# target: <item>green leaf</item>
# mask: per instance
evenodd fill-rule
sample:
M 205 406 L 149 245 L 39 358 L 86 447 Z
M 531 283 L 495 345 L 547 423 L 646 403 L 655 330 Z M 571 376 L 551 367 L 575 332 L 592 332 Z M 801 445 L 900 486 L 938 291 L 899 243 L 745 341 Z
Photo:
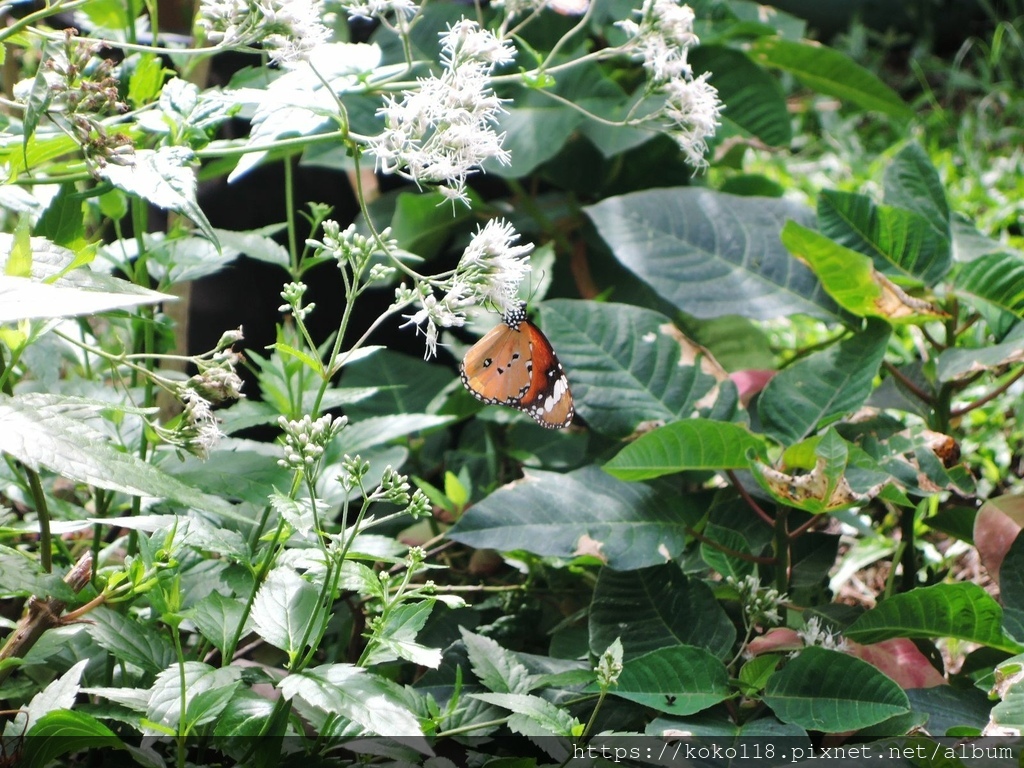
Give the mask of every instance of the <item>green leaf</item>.
M 400 415 L 391 416 L 371 417 L 347 426 L 336 439 L 336 447 L 339 454 L 347 453 L 353 455 L 379 445 L 419 432 L 429 431 L 452 422 L 454 417 L 415 413 L 404 413 Z
M 251 616 L 255 632 L 268 643 L 287 652 L 292 664 L 304 650 L 308 641 L 318 639 L 318 626 L 328 618 L 320 601 L 318 589 L 288 567 L 279 567 L 271 571 L 257 593 L 253 606 Z M 312 623 L 313 627 L 307 634 L 307 629 Z
M 777 80 L 754 63 L 742 51 L 729 47 L 703 44 L 690 50 L 688 60 L 696 73 L 711 72 L 709 81 L 718 91 L 719 97 L 726 107 L 721 116 L 722 124 L 728 128 L 734 126 L 740 133 L 753 136 L 768 145 L 777 147 L 788 146 L 792 140 L 791 121 L 784 95 Z
M 169 667 L 175 660 L 174 649 L 169 639 L 151 626 L 107 608 L 100 608 L 90 613 L 89 633 L 97 644 L 111 653 L 118 661 L 133 664 L 148 672 L 155 674 Z
M 275 710 L 275 702 L 248 689 L 242 688 L 237 691 L 217 719 L 214 728 L 214 734 L 219 737 L 233 737 L 252 738 L 265 736 L 269 721 Z
M 53 197 L 43 214 L 36 223 L 34 234 L 45 238 L 59 245 L 69 245 L 84 235 L 84 217 L 82 196 L 77 191 L 76 184 L 66 183 L 61 185 L 57 195 Z
M 182 691 L 184 690 L 186 713 L 191 702 L 203 693 L 227 687 L 233 688 L 241 679 L 241 668 L 236 666 L 223 667 L 218 669 L 204 663 L 195 661 L 187 661 L 182 665 L 175 663 L 159 674 L 151 690 L 145 716 L 154 723 L 174 731 L 178 731 L 181 715 Z
M 846 654 L 817 647 L 807 647 L 769 679 L 763 699 L 782 722 L 797 724 L 805 729 L 834 733 L 855 730 L 879 723 L 889 718 L 909 712 L 910 706 L 906 695 L 898 685 L 870 664 Z
M 17 764 L 25 768 L 45 768 L 63 755 L 80 750 L 120 749 L 126 748 L 119 738 L 108 728 L 89 714 L 67 710 L 54 710 L 41 717 L 26 733 L 25 747 Z
M 804 84 L 820 93 L 833 96 L 859 106 L 866 110 L 877 111 L 902 119 L 909 119 L 914 115 L 899 95 L 872 73 L 859 65 L 844 54 L 832 48 L 808 42 L 789 41 L 777 38 L 759 38 L 751 47 L 751 53 L 754 59 L 766 66 L 779 69 L 792 74 Z
M 203 691 L 194 697 L 188 702 L 185 719 L 187 724 L 187 730 L 191 731 L 200 726 L 213 721 L 223 712 L 241 684 L 239 679 L 227 685 Z
M 369 359 L 345 366 L 345 385 L 355 391 L 377 392 L 373 396 L 355 403 L 345 410 L 351 421 L 355 423 L 372 416 L 400 413 L 430 413 L 430 404 L 444 389 L 452 384 L 453 376 L 450 369 L 425 362 L 421 357 L 415 357 L 388 350 L 383 350 Z
M 753 572 L 753 562 L 731 554 L 733 552 L 743 555 L 752 555 L 749 544 L 740 532 L 708 522 L 704 527 L 700 550 L 701 558 L 715 572 L 724 576 L 741 579 Z
M 702 648 L 718 658 L 728 658 L 736 635 L 735 628 L 707 585 L 700 581 L 685 577 L 674 563 L 635 571 L 621 572 L 606 568 L 600 572 L 590 609 L 590 649 L 597 656 L 617 638 L 621 638 L 625 657 L 629 659 L 662 648 L 684 645 Z
M 992 253 L 964 264 L 955 278 L 956 293 L 975 304 L 980 300 L 996 306 L 1018 317 L 1024 317 L 1024 259 L 1012 253 Z
M 576 720 L 565 710 L 538 696 L 510 693 L 473 693 L 469 697 L 512 711 L 527 721 L 510 719 L 509 726 L 514 732 L 536 736 L 540 735 L 569 737 L 574 736 L 573 729 Z M 530 727 L 530 723 L 540 727 L 540 732 Z
M 318 375 L 323 375 L 324 371 L 323 365 L 320 359 L 316 358 L 304 351 L 282 342 L 277 342 L 267 347 L 277 351 L 283 355 L 293 357 L 300 361 L 310 370 Z
M 933 285 L 946 275 L 952 263 L 952 251 L 949 240 L 942 237 L 922 214 L 886 205 L 877 205 L 867 196 L 830 190 L 819 194 L 817 211 L 821 233 L 841 245 L 869 256 L 877 269 L 890 276 L 922 282 L 926 285 Z
M 128 166 L 109 162 L 99 170 L 99 175 L 120 189 L 160 208 L 181 214 L 195 223 L 207 238 L 216 243 L 217 239 L 212 227 L 196 200 L 196 177 L 193 169 L 194 153 L 186 147 L 165 146 L 156 150 L 136 149 Z
M 473 671 L 483 685 L 492 692 L 526 694 L 534 687 L 535 678 L 512 652 L 502 647 L 493 639 L 473 633 L 463 627 L 459 627 Z
M 457 205 L 453 212 L 449 204 L 443 217 L 438 215 L 439 208 L 445 203 L 445 199 L 441 193 L 423 193 L 403 192 L 397 195 L 395 209 L 391 223 L 391 236 L 398 242 L 399 247 L 426 259 L 434 257 L 471 215 L 471 210 L 467 206 Z M 379 357 L 374 360 L 380 364 Z
M 879 317 L 891 321 L 918 321 L 932 319 L 941 313 L 923 300 L 913 299 L 876 271 L 870 257 L 840 245 L 821 234 L 789 221 L 782 232 L 782 241 L 793 254 L 809 264 L 830 296 L 843 308 L 860 317 Z
M 144 288 L 100 272 L 87 269 L 73 269 L 80 260 L 75 252 L 57 245 L 44 238 L 34 237 L 26 241 L 31 250 L 27 262 L 31 268 L 31 278 L 20 276 L 10 276 L 10 270 L 22 271 L 22 265 L 11 266 L 10 258 L 21 259 L 16 253 L 22 246 L 16 244 L 16 235 L 0 233 L 0 263 L 4 264 L 0 278 L 0 322 L 14 322 L 21 319 L 62 317 L 99 312 L 148 304 L 173 301 L 175 297 Z
M 136 109 L 146 106 L 156 98 L 160 91 L 164 80 L 165 70 L 162 59 L 153 53 L 143 53 L 138 58 L 129 80 L 128 89 L 128 102 Z
M 667 489 L 627 483 L 614 479 L 594 465 L 566 474 L 530 471 L 524 479 L 503 487 L 469 509 L 447 535 L 450 539 L 478 548 L 491 548 L 503 551 L 522 549 L 539 555 L 569 558 L 580 555 L 595 555 L 612 568 L 629 569 L 663 563 L 682 551 L 686 541 L 686 519 L 695 521 L 701 516 L 695 500 Z
M 226 499 L 246 501 L 260 506 L 264 505 L 276 487 L 287 487 L 292 476 L 289 470 L 278 465 L 280 450 L 276 446 L 239 440 L 230 440 L 223 443 L 210 452 L 210 458 L 206 460 L 191 456 L 182 461 L 170 456 L 160 464 L 160 468 L 189 486 Z
M 945 349 L 939 354 L 936 367 L 939 382 L 948 382 L 974 373 L 1024 361 L 1024 323 L 1019 323 L 1013 329 L 1000 343 L 983 347 L 971 348 L 958 347 Z
M 894 156 L 885 171 L 884 182 L 886 204 L 909 210 L 916 213 L 927 220 L 941 241 L 951 241 L 950 214 L 945 192 L 945 187 L 928 155 L 920 145 L 911 142 Z
M 686 470 L 746 469 L 749 465 L 747 451 L 762 452 L 765 447 L 764 442 L 741 425 L 704 419 L 692 419 L 673 423 L 644 434 L 621 450 L 616 456 L 604 465 L 605 471 L 622 480 L 638 481 Z
M 384 618 L 382 624 L 374 628 L 374 638 L 377 642 L 361 662 L 368 666 L 398 659 L 403 659 L 423 667 L 436 668 L 440 665 L 442 658 L 441 651 L 415 642 L 417 636 L 429 617 L 435 603 L 433 599 L 421 600 L 423 601 L 402 604 L 389 610 Z
M 696 365 L 685 365 L 679 332 L 664 315 L 634 306 L 577 301 L 559 300 L 543 303 L 541 310 L 544 331 L 556 349 L 567 373 L 579 413 L 594 430 L 615 437 L 626 437 L 645 421 L 677 421 L 698 414 L 712 418 L 727 419 L 733 416 L 736 404 L 736 391 L 731 382 L 719 382 Z
M 702 188 L 669 188 L 647 190 L 609 198 L 584 209 L 617 259 L 654 289 L 661 297 L 692 316 L 706 318 L 738 314 L 755 319 L 769 319 L 801 313 L 828 320 L 836 320 L 838 310 L 809 269 L 793 259 L 778 240 L 786 220 L 811 223 L 808 209 L 785 200 L 733 196 Z
M 1024 611 L 1024 536 L 1018 533 L 1006 554 L 999 568 L 1000 580 L 1000 596 L 1004 605 L 1008 608 Z
M 195 604 L 188 614 L 202 635 L 222 652 L 233 642 L 235 633 L 243 617 L 244 605 L 239 599 L 230 597 L 218 592 L 212 592 Z
M 284 698 L 294 702 L 299 710 L 316 727 L 317 721 L 322 725 L 340 716 L 360 725 L 373 735 L 403 737 L 403 743 L 425 746 L 419 721 L 409 709 L 395 699 L 394 694 L 385 681 L 367 673 L 366 669 L 347 664 L 327 664 L 287 676 L 278 685 Z
M 844 631 L 844 636 L 856 642 L 870 644 L 897 637 L 920 638 L 951 637 L 1011 652 L 1017 652 L 1023 647 L 1006 637 L 1002 629 L 1002 608 L 984 589 L 973 583 L 962 582 L 953 584 L 939 584 L 892 596 L 863 614 Z
M 614 695 L 666 713 L 687 715 L 699 712 L 731 697 L 728 672 L 723 662 L 702 648 L 681 645 L 662 648 L 626 661 L 617 684 L 610 692 Z
M 101 407 L 88 408 L 57 396 L 25 394 L 13 397 L 0 395 L 0 451 L 9 454 L 36 470 L 44 467 L 72 481 L 85 483 L 134 496 L 150 496 L 167 498 L 189 506 L 234 517 L 232 505 L 218 498 L 204 494 L 139 459 L 134 455 L 116 450 L 101 433 L 89 426 L 85 419 L 99 417 Z
M 814 431 L 851 413 L 863 404 L 872 391 L 874 378 L 882 362 L 891 331 L 889 324 L 877 320 L 868 321 L 866 330 L 797 362 L 777 374 L 761 393 L 758 403 L 758 411 L 767 433 L 787 446 L 797 442 Z
M 483 166 L 485 172 L 505 178 L 519 178 L 530 173 L 543 163 L 555 156 L 585 118 L 578 110 L 534 89 L 515 87 L 505 96 L 509 99 L 506 113 L 501 115 L 494 129 L 499 135 L 505 133 L 503 148 L 510 153 L 510 161 L 507 165 L 493 160 L 486 161 Z
M 992 708 L 986 725 L 998 728 L 1001 733 L 1019 733 L 1024 726 L 1024 656 L 1016 656 L 999 664 L 995 669 L 996 691 L 1002 700 Z

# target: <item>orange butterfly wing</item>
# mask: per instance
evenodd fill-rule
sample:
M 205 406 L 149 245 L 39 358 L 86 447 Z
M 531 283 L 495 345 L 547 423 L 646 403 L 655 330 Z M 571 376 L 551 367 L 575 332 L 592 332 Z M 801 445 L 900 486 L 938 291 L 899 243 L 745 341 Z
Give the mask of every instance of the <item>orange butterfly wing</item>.
M 505 405 L 525 412 L 545 428 L 559 429 L 568 426 L 574 415 L 573 402 L 567 379 L 550 343 L 539 329 L 526 319 L 524 310 L 520 308 L 508 314 L 503 322 L 487 333 L 467 353 L 460 367 L 463 384 L 476 398 L 486 403 Z

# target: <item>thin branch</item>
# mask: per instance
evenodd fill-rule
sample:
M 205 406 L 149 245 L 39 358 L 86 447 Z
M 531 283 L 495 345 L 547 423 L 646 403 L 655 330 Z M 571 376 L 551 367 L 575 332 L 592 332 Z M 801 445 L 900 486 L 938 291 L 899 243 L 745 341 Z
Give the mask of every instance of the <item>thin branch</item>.
M 735 550 L 725 546 L 720 543 L 707 538 L 695 530 L 687 526 L 683 526 L 686 533 L 692 536 L 699 541 L 731 557 L 758 564 L 769 565 L 774 565 L 778 562 L 776 558 L 757 556 Z
M 883 361 L 883 365 L 888 372 L 922 401 L 929 405 L 934 405 L 935 399 L 933 395 L 922 389 L 907 377 L 894 365 L 887 361 Z
M 774 526 L 774 520 L 757 502 L 747 491 L 741 483 L 733 470 L 727 470 L 726 473 L 733 485 L 744 500 L 767 525 Z
M 1024 366 L 1004 383 L 986 395 L 959 409 L 952 410 L 949 417 L 956 418 L 982 406 L 1001 395 L 1011 386 L 1024 375 Z

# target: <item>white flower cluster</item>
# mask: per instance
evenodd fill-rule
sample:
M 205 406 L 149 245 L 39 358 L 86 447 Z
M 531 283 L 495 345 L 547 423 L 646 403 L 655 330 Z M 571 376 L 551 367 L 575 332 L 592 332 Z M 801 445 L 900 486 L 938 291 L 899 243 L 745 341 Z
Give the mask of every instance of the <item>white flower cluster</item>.
M 828 628 L 822 627 L 819 618 L 815 616 L 810 618 L 802 629 L 798 630 L 797 633 L 807 646 L 817 646 L 845 653 L 848 649 L 847 641 L 837 633 Z
M 490 157 L 508 165 L 509 153 L 501 147 L 504 136 L 496 134 L 493 126 L 502 110 L 501 101 L 489 87 L 488 79 L 495 66 L 511 62 L 515 52 L 511 45 L 466 19 L 462 19 L 442 34 L 442 71 L 440 75 L 420 79 L 418 89 L 404 91 L 397 97 L 387 97 L 385 105 L 377 112 L 385 119 L 385 131 L 369 141 L 370 151 L 376 156 L 378 169 L 386 173 L 396 173 L 420 184 L 437 184 L 440 191 L 452 200 L 468 201 L 465 189 L 466 178 Z
M 313 0 L 201 0 L 196 25 L 204 31 L 207 40 L 223 47 L 251 46 L 257 44 L 269 52 L 274 62 L 286 62 L 306 59 L 312 50 L 327 40 L 330 32 L 320 21 L 320 3 Z
M 643 57 L 643 67 L 649 72 L 651 90 L 664 96 L 665 103 L 658 115 L 666 124 L 666 130 L 677 142 L 691 164 L 698 168 L 706 167 L 707 139 L 714 135 L 722 107 L 717 91 L 707 80 L 707 72 L 695 78 L 688 60 L 688 50 L 700 41 L 693 31 L 694 14 L 691 8 L 674 0 L 645 0 L 638 22 L 631 20 L 620 22 L 619 26 L 633 37 L 628 49 Z
M 340 4 L 350 18 L 383 19 L 392 14 L 399 17 L 408 18 L 414 15 L 419 7 L 414 0 L 344 0 Z
M 488 304 L 503 315 L 518 304 L 517 296 L 519 285 L 531 269 L 528 258 L 533 248 L 532 244 L 514 246 L 519 237 L 510 223 L 493 218 L 477 231 L 464 251 L 444 296 L 439 300 L 428 285 L 421 284 L 418 297 L 420 308 L 413 314 L 404 316 L 407 321 L 403 326 L 413 325 L 426 336 L 425 359 L 436 355 L 438 327 L 461 327 L 465 322 L 466 307 Z M 397 292 L 399 302 L 415 297 L 416 293 L 400 287 Z

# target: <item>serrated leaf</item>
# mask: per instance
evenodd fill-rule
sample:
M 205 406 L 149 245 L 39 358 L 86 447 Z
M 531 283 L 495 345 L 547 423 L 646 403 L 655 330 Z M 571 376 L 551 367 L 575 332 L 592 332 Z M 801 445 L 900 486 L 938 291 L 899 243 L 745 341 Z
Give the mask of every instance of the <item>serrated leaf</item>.
M 438 668 L 442 658 L 440 649 L 431 648 L 415 642 L 417 636 L 429 617 L 435 601 L 428 599 L 423 601 L 402 604 L 388 611 L 382 625 L 374 630 L 377 643 L 361 662 L 367 666 L 403 658 L 419 666 Z
M 761 37 L 750 47 L 753 58 L 764 65 L 788 72 L 805 84 L 820 93 L 831 95 L 857 105 L 867 110 L 882 112 L 898 118 L 909 119 L 913 113 L 898 94 L 871 72 L 862 67 L 838 50 L 807 41 L 791 41 L 776 37 Z
M 346 663 L 319 666 L 287 677 L 278 684 L 282 694 L 288 700 L 301 699 L 305 704 L 318 710 L 323 718 L 341 716 L 358 724 L 372 735 L 405 737 L 408 744 L 411 736 L 419 736 L 423 733 L 418 720 L 406 707 L 395 700 L 382 680 L 378 680 L 364 669 Z M 420 737 L 411 740 L 415 744 L 425 743 Z
M 874 319 L 868 322 L 866 330 L 795 363 L 777 374 L 761 393 L 757 407 L 766 432 L 786 445 L 797 442 L 817 429 L 850 414 L 863 404 L 872 391 L 874 378 L 882 362 L 891 331 L 887 323 Z
M 164 146 L 156 150 L 136 149 L 129 164 L 108 163 L 99 169 L 99 175 L 120 189 L 163 209 L 176 212 L 190 219 L 215 244 L 217 239 L 212 227 L 196 200 L 196 176 L 191 166 L 195 158 L 194 153 L 186 147 Z
M 56 710 L 70 710 L 73 706 L 80 689 L 79 682 L 88 662 L 87 658 L 83 659 L 67 670 L 64 674 L 52 681 L 44 688 L 35 694 L 29 703 L 18 711 L 13 720 L 6 721 L 3 733 L 5 738 L 10 738 L 30 730 L 45 715 Z
M 212 592 L 194 605 L 189 614 L 200 633 L 222 652 L 233 642 L 235 633 L 243 618 L 244 606 L 239 599 L 230 597 L 218 592 Z M 243 636 L 248 630 L 243 629 Z M 247 619 L 246 626 L 251 625 Z
M 265 731 L 275 709 L 275 702 L 248 689 L 235 690 L 237 691 L 218 718 L 214 727 L 214 735 L 218 737 L 234 737 L 253 738 L 267 735 Z
M 18 763 L 23 768 L 44 768 L 71 751 L 110 749 L 127 749 L 122 741 L 108 728 L 89 714 L 67 710 L 54 710 L 44 715 L 27 731 L 25 744 Z
M 460 631 L 474 673 L 489 690 L 496 693 L 506 693 L 527 694 L 534 686 L 534 678 L 525 667 L 512 652 L 502 647 L 493 639 L 473 633 L 460 626 Z
M 898 685 L 870 664 L 846 654 L 817 647 L 807 647 L 769 679 L 763 699 L 781 721 L 798 725 L 806 729 L 835 733 L 860 729 L 909 712 L 910 706 L 906 695 Z
M 707 318 L 738 314 L 755 319 L 770 319 L 802 313 L 829 320 L 836 319 L 838 310 L 809 269 L 795 261 L 778 240 L 786 220 L 811 224 L 810 211 L 786 200 L 740 197 L 698 188 L 669 188 L 643 191 L 606 199 L 584 209 L 618 260 L 653 288 L 663 298 L 694 317 Z
M 107 441 L 106 437 L 89 426 L 83 418 L 99 415 L 99 408 L 85 409 L 80 404 L 64 402 L 59 396 L 25 394 L 12 397 L 0 395 L 0 451 L 8 454 L 37 470 L 44 467 L 73 481 L 85 483 L 134 496 L 164 497 L 199 509 L 234 516 L 231 505 L 222 500 L 202 493 L 129 454 L 115 450 Z
M 723 420 L 733 417 L 738 401 L 735 386 L 705 371 L 701 360 L 688 365 L 684 361 L 691 349 L 685 348 L 680 333 L 664 315 L 634 306 L 577 301 L 559 300 L 544 303 L 540 308 L 544 331 L 556 349 L 567 372 L 578 412 L 594 430 L 615 437 L 626 437 L 643 422 L 676 421 L 696 415 Z
M 108 608 L 101 608 L 90 613 L 89 633 L 99 646 L 109 651 L 120 661 L 129 663 L 153 674 L 157 673 L 167 668 L 175 659 L 174 649 L 167 637 L 151 627 Z
M 226 707 L 240 685 L 241 681 L 237 680 L 229 684 L 203 691 L 192 698 L 188 703 L 185 720 L 189 731 L 207 723 L 214 721 Z
M 61 185 L 58 193 L 51 201 L 36 224 L 34 234 L 45 238 L 59 245 L 68 245 L 84 235 L 84 223 L 83 200 L 75 185 L 69 182 Z
M 1003 608 L 983 589 L 974 583 L 962 582 L 953 584 L 938 584 L 891 596 L 861 616 L 842 633 L 849 639 L 866 645 L 896 637 L 923 638 L 951 637 L 1017 653 L 1024 647 L 1007 638 L 1002 630 Z
M 694 520 L 700 517 L 695 501 L 667 489 L 627 483 L 614 479 L 594 465 L 566 474 L 532 471 L 522 480 L 500 489 L 472 507 L 447 534 L 450 539 L 479 548 L 493 548 L 502 551 L 522 549 L 541 555 L 570 558 L 578 554 L 595 555 L 611 567 L 619 569 L 637 568 L 668 561 L 685 547 L 687 518 Z
M 612 459 L 604 465 L 605 471 L 620 479 L 631 481 L 642 480 L 686 470 L 709 470 L 744 469 L 748 467 L 748 451 L 759 452 L 765 449 L 764 443 L 741 425 L 704 419 L 689 419 L 661 427 L 643 435 L 625 447 Z
M 327 619 L 317 588 L 294 572 L 291 568 L 281 567 L 271 571 L 257 593 L 251 615 L 254 629 L 259 636 L 272 645 L 287 652 L 292 662 L 305 649 L 303 638 L 307 642 L 318 637 L 318 625 Z M 310 632 L 306 631 L 312 622 L 316 624 Z
M 674 563 L 635 571 L 623 572 L 605 569 L 600 572 L 590 608 L 589 644 L 592 653 L 599 654 L 619 637 L 627 659 L 666 647 L 685 645 L 703 648 L 718 658 L 725 658 L 731 653 L 736 634 L 735 628 L 707 585 L 695 579 L 687 579 Z
M 634 657 L 625 662 L 617 683 L 610 691 L 614 695 L 666 713 L 688 715 L 701 711 L 731 697 L 728 672 L 723 662 L 704 649 L 690 646 L 673 646 L 659 649 L 643 655 Z
M 511 711 L 541 728 L 540 735 L 569 737 L 573 736 L 574 718 L 565 710 L 538 696 L 510 693 L 469 693 L 470 697 Z M 519 726 L 517 732 L 538 735 L 531 729 Z
M 184 690 L 186 712 L 190 703 L 198 696 L 206 692 L 236 685 L 241 679 L 241 668 L 236 666 L 223 667 L 218 669 L 204 663 L 195 661 L 186 661 L 183 665 L 173 664 L 159 674 L 150 692 L 146 713 L 147 718 L 154 723 L 177 731 L 181 715 L 182 691 Z

